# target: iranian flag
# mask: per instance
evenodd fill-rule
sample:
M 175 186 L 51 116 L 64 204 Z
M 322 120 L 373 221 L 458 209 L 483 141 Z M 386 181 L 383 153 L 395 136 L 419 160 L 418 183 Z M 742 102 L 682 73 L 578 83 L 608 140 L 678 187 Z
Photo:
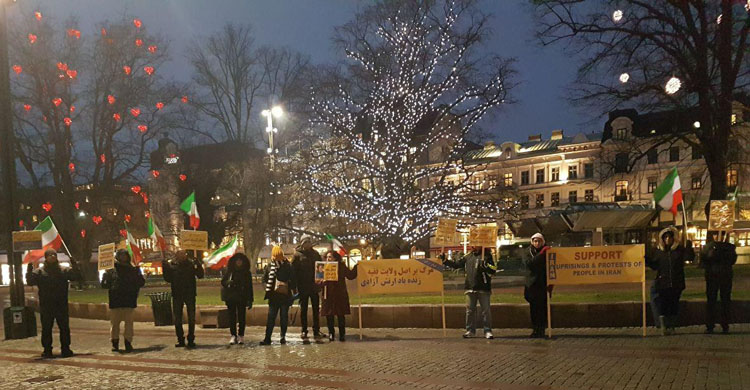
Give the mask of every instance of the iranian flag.
M 48 215 L 34 230 L 42 231 L 42 249 L 27 251 L 25 254 L 23 261 L 24 264 L 36 262 L 44 257 L 44 252 L 49 249 L 53 249 L 58 252 L 63 245 L 63 241 L 51 218 Z
M 332 250 L 338 253 L 343 257 L 347 255 L 347 252 L 344 247 L 338 239 L 334 236 L 330 234 L 326 234 L 326 238 L 332 243 Z
M 662 208 L 669 211 L 676 216 L 678 207 L 682 202 L 683 200 L 680 182 L 676 166 L 668 175 L 662 184 L 659 185 L 654 192 L 654 201 Z
M 190 219 L 189 225 L 194 229 L 198 229 L 200 221 L 200 219 L 197 208 L 197 205 L 195 201 L 195 193 L 194 191 L 182 202 L 180 207 L 182 211 L 189 215 Z
M 163 253 L 166 249 L 166 242 L 163 236 L 153 219 L 153 217 L 149 217 L 148 222 L 148 233 L 150 237 L 158 246 Z
M 223 268 L 227 263 L 230 257 L 235 254 L 238 247 L 238 240 L 236 235 L 232 240 L 209 255 L 206 259 L 207 264 L 211 269 L 216 270 Z
M 138 264 L 143 261 L 140 249 L 137 244 L 137 242 L 129 231 L 126 225 L 127 234 L 127 238 L 126 247 L 129 254 L 130 254 L 131 260 L 135 265 L 139 265 Z

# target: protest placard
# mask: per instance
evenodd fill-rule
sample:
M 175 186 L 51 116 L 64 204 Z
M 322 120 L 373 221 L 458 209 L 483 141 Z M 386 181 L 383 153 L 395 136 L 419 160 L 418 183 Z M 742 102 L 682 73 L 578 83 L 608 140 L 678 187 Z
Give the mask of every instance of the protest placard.
M 100 245 L 98 248 L 98 270 L 100 271 L 110 269 L 114 267 L 115 257 L 115 243 L 110 243 L 108 244 Z
M 456 241 L 456 230 L 458 221 L 454 219 L 439 219 L 437 228 L 435 233 L 435 237 L 434 241 L 436 245 L 441 246 L 448 246 L 453 245 Z
M 12 232 L 13 248 L 13 252 L 25 252 L 23 251 L 42 249 L 42 230 L 30 230 L 28 231 L 18 231 Z
M 469 244 L 473 246 L 490 247 L 495 247 L 497 240 L 497 226 L 475 226 L 470 229 L 469 238 Z
M 203 231 L 183 230 L 180 235 L 180 243 L 181 249 L 186 250 L 192 250 L 203 251 L 207 250 L 208 246 L 208 239 L 207 232 Z
M 317 282 L 338 281 L 338 270 L 339 262 L 329 262 L 319 261 L 315 263 L 315 281 Z

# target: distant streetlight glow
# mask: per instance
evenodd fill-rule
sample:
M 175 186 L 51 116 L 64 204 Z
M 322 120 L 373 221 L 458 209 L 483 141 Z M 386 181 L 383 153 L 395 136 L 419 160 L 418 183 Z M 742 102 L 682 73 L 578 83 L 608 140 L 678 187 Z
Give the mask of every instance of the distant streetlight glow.
M 621 21 L 623 17 L 623 11 L 621 10 L 615 10 L 612 16 L 613 21 L 616 23 Z
M 676 77 L 671 77 L 673 78 L 669 79 L 665 86 L 665 90 L 667 94 L 673 94 L 677 92 L 681 87 L 681 80 Z
M 624 84 L 628 82 L 630 77 L 628 73 L 622 73 L 619 77 L 619 81 Z

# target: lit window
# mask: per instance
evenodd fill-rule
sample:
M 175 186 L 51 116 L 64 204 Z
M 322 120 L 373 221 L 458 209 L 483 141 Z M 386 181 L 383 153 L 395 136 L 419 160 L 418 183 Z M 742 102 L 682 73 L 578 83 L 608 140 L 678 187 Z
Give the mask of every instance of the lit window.
M 552 167 L 551 170 L 551 181 L 559 181 L 560 172 L 560 168 L 558 167 Z
M 628 197 L 627 190 L 628 192 L 628 181 L 622 180 L 621 181 L 617 181 L 615 185 L 615 201 L 626 201 Z
M 577 179 L 577 170 L 578 166 L 576 165 L 572 165 L 568 166 L 568 180 L 573 180 Z
M 693 176 L 691 179 L 691 189 L 697 190 L 702 188 L 702 177 L 700 176 Z
M 538 208 L 543 208 L 544 206 L 544 194 L 537 194 L 536 197 L 536 202 L 535 207 Z
M 585 196 L 584 200 L 587 202 L 593 202 L 594 200 L 594 193 L 593 189 L 588 189 L 586 190 L 585 191 Z
M 653 178 L 648 178 L 647 187 L 647 192 L 650 193 L 654 193 L 654 192 L 657 187 L 657 179 L 652 177 Z
M 560 202 L 560 194 L 559 192 L 555 192 L 551 194 L 551 206 L 556 207 L 554 206 L 559 206 Z
M 504 173 L 503 178 L 503 184 L 506 188 L 514 186 L 513 185 L 513 177 L 512 173 Z

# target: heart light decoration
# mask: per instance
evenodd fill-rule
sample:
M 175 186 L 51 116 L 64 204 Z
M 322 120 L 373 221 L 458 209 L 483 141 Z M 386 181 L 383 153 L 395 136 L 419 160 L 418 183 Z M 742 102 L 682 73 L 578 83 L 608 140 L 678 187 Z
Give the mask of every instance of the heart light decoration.
M 142 24 L 141 20 L 136 18 L 136 19 L 133 20 L 133 23 L 136 28 L 139 29 L 141 28 Z
M 68 168 L 71 173 L 75 171 L 75 164 L 71 162 L 71 163 L 68 164 Z
M 86 237 L 86 230 L 84 229 L 83 228 L 80 232 L 81 237 L 84 238 Z
M 69 37 L 75 37 L 76 39 L 80 39 L 81 35 L 81 33 L 79 30 L 73 29 L 68 29 L 67 32 Z
M 78 209 L 76 210 L 80 209 L 80 204 L 79 202 L 75 202 L 74 205 L 75 209 Z
M 58 97 L 53 99 L 52 102 L 56 107 L 59 107 L 61 105 L 62 101 L 62 99 Z
M 150 218 L 151 216 L 150 212 L 147 210 L 145 211 L 144 212 L 144 217 L 146 218 Z
M 145 133 L 148 129 L 148 126 L 141 124 L 143 125 L 138 125 L 138 129 L 141 133 Z
M 148 46 L 148 51 L 153 54 L 156 53 L 157 50 L 157 46 L 155 45 L 152 45 Z
M 118 113 L 114 113 L 113 115 L 113 119 L 116 121 L 120 121 L 121 119 L 121 115 Z
M 141 196 L 143 199 L 144 204 L 148 204 L 149 200 L 148 196 L 144 191 L 143 193 L 142 191 Z
M 48 213 L 50 212 L 52 208 L 52 204 L 48 202 L 43 204 L 42 205 L 41 207 Z
M 19 74 L 23 71 L 23 68 L 19 65 L 13 65 L 12 68 L 14 72 L 18 75 Z
M 179 177 L 180 180 L 184 182 L 185 180 L 186 182 L 187 176 L 184 174 L 180 174 Z
M 124 67 L 123 65 L 123 70 L 126 75 L 130 75 L 131 73 L 131 67 L 126 65 Z
M 157 102 L 155 106 L 156 106 L 157 110 L 161 110 L 164 106 L 164 103 L 162 102 Z
M 131 187 L 131 191 L 136 194 L 137 194 L 141 191 L 141 187 L 138 185 L 136 185 Z
M 74 105 L 71 105 L 69 110 L 70 110 L 71 113 L 74 113 L 76 108 Z
M 132 218 L 131 215 L 127 214 L 124 217 L 125 222 L 130 223 Z
M 119 233 L 122 237 L 127 237 L 127 233 L 128 233 L 126 229 L 121 229 L 120 228 Z
M 133 117 L 138 117 L 140 114 L 140 109 L 136 108 L 132 108 L 131 107 L 130 112 Z
M 182 102 L 184 103 L 188 103 L 188 98 L 187 96 L 183 96 L 181 99 Z
M 23 228 L 24 224 L 24 221 L 23 220 L 19 220 L 18 224 L 20 228 Z
M 108 95 L 107 98 L 108 103 L 111 105 L 115 103 L 116 102 L 116 98 L 112 95 Z
M 40 11 L 36 11 L 35 13 L 34 11 L 34 15 L 37 20 L 40 21 L 42 20 L 42 13 Z
M 63 121 L 67 127 L 71 126 L 72 122 L 71 118 L 67 117 L 66 116 L 63 120 Z
M 101 162 L 102 163 L 106 163 L 106 155 L 104 154 L 100 154 L 99 159 Z
M 134 42 L 137 47 L 141 47 L 143 44 L 143 40 L 139 38 L 134 41 L 136 42 Z
M 149 76 L 153 74 L 154 72 L 154 67 L 150 66 L 144 66 L 143 71 L 149 75 Z
M 37 36 L 34 34 L 30 34 L 32 33 L 28 34 L 28 39 L 30 43 L 30 44 L 34 44 L 37 40 Z
M 75 79 L 77 76 L 77 70 L 73 70 L 71 69 L 66 71 L 67 76 L 71 79 Z
M 28 104 L 24 104 L 23 107 L 26 112 L 29 112 L 31 109 L 32 108 L 31 105 Z
M 161 173 L 157 170 L 152 170 L 151 173 L 154 178 L 158 178 L 160 174 Z
M 68 65 L 66 63 L 58 62 L 56 65 L 59 70 L 62 71 L 66 71 L 68 69 Z
M 92 217 L 92 221 L 97 225 L 99 225 L 102 221 L 102 217 L 97 215 Z

